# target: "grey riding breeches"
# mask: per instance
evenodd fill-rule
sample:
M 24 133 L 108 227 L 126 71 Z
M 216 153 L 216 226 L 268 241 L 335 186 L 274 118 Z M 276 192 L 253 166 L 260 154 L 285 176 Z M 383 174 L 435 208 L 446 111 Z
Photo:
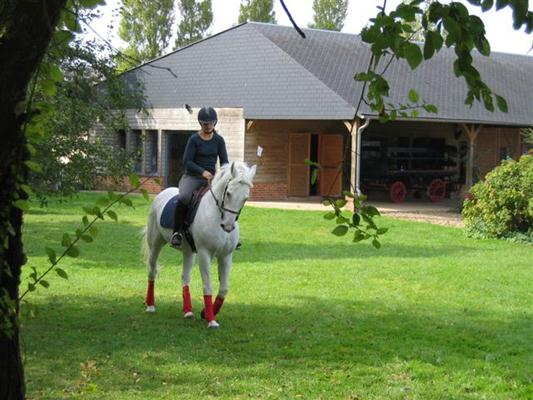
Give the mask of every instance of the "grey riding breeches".
M 184 174 L 181 178 L 179 182 L 179 201 L 184 204 L 189 205 L 193 196 L 193 192 L 202 186 L 207 184 L 207 180 L 200 176 L 196 176 L 192 175 Z

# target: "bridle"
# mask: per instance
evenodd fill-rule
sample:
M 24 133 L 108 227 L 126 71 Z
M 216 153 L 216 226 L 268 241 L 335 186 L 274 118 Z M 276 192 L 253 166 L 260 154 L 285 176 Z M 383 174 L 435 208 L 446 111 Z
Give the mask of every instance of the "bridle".
M 236 221 L 237 221 L 239 217 L 243 207 L 242 207 L 237 211 L 226 208 L 225 205 L 226 194 L 230 183 L 231 183 L 231 179 L 230 179 L 227 184 L 224 190 L 221 203 L 219 200 L 218 200 L 212 189 L 212 187 L 210 183 L 209 186 L 209 190 L 211 193 L 213 197 L 220 212 L 221 218 L 222 219 L 224 219 L 224 212 L 227 212 L 236 215 Z

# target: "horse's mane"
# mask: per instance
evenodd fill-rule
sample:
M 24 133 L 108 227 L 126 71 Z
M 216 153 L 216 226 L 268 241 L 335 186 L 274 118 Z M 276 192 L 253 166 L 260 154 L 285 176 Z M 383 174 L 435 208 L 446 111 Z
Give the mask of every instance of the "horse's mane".
M 237 171 L 237 175 L 241 175 L 245 180 L 247 184 L 251 185 L 251 182 L 249 182 L 248 175 L 250 168 L 245 162 L 241 161 L 234 161 L 223 165 L 216 173 L 212 183 L 213 186 L 221 182 L 227 182 L 231 177 L 231 170 L 232 166 Z

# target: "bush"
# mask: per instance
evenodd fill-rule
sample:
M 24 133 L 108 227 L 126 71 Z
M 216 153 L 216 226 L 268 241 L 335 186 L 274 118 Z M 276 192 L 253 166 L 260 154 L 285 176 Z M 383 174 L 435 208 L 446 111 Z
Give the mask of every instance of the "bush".
M 470 196 L 464 202 L 463 215 L 468 235 L 472 237 L 495 238 L 513 238 L 520 241 L 533 242 L 533 155 L 523 155 L 519 161 L 511 160 L 505 160 L 496 168 L 486 175 L 485 179 L 472 187 Z

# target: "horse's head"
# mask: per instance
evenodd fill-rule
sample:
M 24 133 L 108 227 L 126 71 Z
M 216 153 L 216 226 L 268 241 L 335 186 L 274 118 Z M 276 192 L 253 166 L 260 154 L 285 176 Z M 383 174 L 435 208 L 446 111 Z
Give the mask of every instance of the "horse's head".
M 219 209 L 221 213 L 221 226 L 223 230 L 229 233 L 235 229 L 235 224 L 244 205 L 250 194 L 256 172 L 256 166 L 249 167 L 243 162 L 236 161 L 226 166 L 222 176 L 220 184 L 222 192 L 219 198 Z

